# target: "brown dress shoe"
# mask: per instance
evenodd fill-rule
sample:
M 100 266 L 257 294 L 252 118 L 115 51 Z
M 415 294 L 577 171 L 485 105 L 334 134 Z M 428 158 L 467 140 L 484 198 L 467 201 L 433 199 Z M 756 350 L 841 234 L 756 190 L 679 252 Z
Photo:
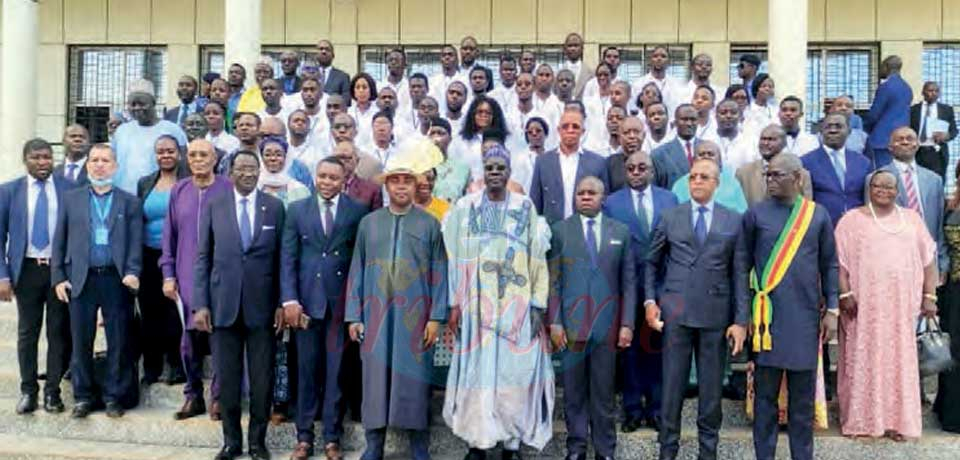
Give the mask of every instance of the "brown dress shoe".
M 221 421 L 221 415 L 220 406 L 219 402 L 215 400 L 211 404 L 209 412 L 210 419 L 214 421 Z
M 307 442 L 299 442 L 296 447 L 290 458 L 292 460 L 306 460 L 310 458 L 314 454 L 313 445 Z
M 278 412 L 273 412 L 270 417 L 270 423 L 275 426 L 278 426 L 282 424 L 287 422 L 288 420 L 285 414 Z
M 186 400 L 180 410 L 174 414 L 174 420 L 182 420 L 203 414 L 206 410 L 205 404 L 203 398 L 191 398 Z
M 343 460 L 343 455 L 339 444 L 334 442 L 329 442 L 324 447 L 324 452 L 328 460 Z

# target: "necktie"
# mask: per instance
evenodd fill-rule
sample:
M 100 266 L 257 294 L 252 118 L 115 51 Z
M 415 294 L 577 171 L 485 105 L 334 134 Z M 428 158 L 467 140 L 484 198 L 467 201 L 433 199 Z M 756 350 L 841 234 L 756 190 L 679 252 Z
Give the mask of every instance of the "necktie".
M 694 158 L 691 146 L 691 142 L 689 141 L 685 141 L 685 148 L 688 161 L 688 163 L 691 167 L 694 160 Z
M 840 157 L 840 151 L 834 149 L 830 154 L 834 169 L 840 184 L 841 189 L 845 189 L 845 169 Z
M 187 116 L 188 107 L 184 104 L 181 104 L 177 123 L 180 126 L 182 126 Z
M 319 69 L 318 76 L 319 83 L 322 91 L 325 85 L 325 77 L 326 77 L 324 69 L 321 67 Z
M 596 232 L 594 228 L 596 223 L 595 219 L 591 218 L 587 220 L 587 231 L 586 240 L 588 252 L 590 256 L 592 264 L 595 268 L 597 265 L 598 253 Z
M 32 226 L 31 245 L 38 250 L 43 250 L 48 247 L 50 239 L 49 232 L 49 226 L 48 199 L 45 190 L 45 182 L 41 181 L 36 183 L 39 190 L 35 206 Z
M 922 114 L 922 121 L 920 126 L 919 135 L 919 142 L 925 142 L 927 138 L 926 129 L 927 124 L 931 113 L 930 108 L 933 107 L 928 105 L 928 109 Z
M 637 206 L 637 214 L 643 228 L 648 229 L 649 225 L 647 216 L 645 208 L 643 204 L 643 198 L 644 192 L 640 191 L 638 194 L 636 206 Z
M 707 227 L 706 223 L 705 214 L 708 210 L 705 206 L 701 206 L 697 208 L 698 216 L 694 228 L 695 236 L 699 244 L 703 245 L 706 239 L 707 235 Z
M 243 250 L 246 251 L 250 246 L 252 239 L 252 231 L 249 217 L 248 208 L 249 199 L 243 197 L 240 201 L 242 209 L 240 219 L 240 233 Z
M 334 222 L 334 219 L 332 211 L 333 204 L 331 200 L 325 200 L 324 225 L 324 234 L 328 237 L 332 234 L 332 230 Z
M 912 171 L 913 167 L 909 166 L 903 171 L 903 179 L 907 197 L 907 203 L 908 207 L 916 211 L 922 216 L 923 212 L 921 205 L 920 207 L 919 198 L 914 183 Z
M 78 165 L 76 164 L 68 164 L 67 167 L 67 174 L 69 179 L 73 181 L 77 181 L 77 175 Z

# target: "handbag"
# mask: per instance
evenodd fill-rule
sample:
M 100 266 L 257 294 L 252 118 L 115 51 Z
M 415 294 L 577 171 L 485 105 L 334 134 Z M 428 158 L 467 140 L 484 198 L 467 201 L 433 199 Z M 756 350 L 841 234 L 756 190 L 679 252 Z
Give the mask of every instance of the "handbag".
M 917 332 L 918 360 L 921 376 L 925 377 L 938 374 L 952 368 L 954 364 L 950 350 L 950 334 L 941 330 L 938 319 L 934 318 L 922 318 L 918 321 Z

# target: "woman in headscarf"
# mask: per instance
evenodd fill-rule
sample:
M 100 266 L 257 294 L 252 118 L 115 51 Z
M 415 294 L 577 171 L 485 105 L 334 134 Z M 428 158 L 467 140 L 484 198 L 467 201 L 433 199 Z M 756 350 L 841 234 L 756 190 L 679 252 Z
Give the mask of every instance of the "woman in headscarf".
M 306 166 L 296 160 L 288 159 L 287 155 L 288 145 L 283 138 L 275 136 L 267 136 L 261 141 L 260 152 L 263 165 L 261 169 L 258 186 L 262 191 L 278 198 L 286 205 L 292 202 L 309 196 L 311 192 L 309 185 L 313 185 L 310 173 Z

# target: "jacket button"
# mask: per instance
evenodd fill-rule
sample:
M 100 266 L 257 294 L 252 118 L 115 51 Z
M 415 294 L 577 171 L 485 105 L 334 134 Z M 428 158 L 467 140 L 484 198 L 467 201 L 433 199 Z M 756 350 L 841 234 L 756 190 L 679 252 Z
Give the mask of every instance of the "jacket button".
M 337 276 L 342 276 L 342 272 L 341 271 L 337 271 Z
M 327 253 L 325 252 L 320 255 L 323 257 L 327 257 Z
M 317 273 L 316 277 L 319 278 L 321 278 L 321 274 L 319 273 Z

